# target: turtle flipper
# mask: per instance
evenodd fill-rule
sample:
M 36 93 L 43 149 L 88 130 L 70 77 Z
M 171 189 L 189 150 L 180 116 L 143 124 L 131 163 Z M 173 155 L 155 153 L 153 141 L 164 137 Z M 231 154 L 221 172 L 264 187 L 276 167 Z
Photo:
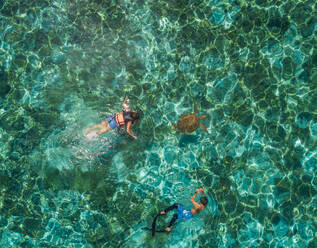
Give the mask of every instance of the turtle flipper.
M 205 126 L 203 125 L 205 124 L 200 123 L 200 128 L 205 132 L 208 134 L 209 134 Z
M 172 125 L 171 128 L 172 129 L 177 129 L 177 126 L 176 125 Z M 179 133 L 178 129 L 175 134 L 176 135 L 180 134 Z
M 202 116 L 198 116 L 199 121 L 200 120 L 208 118 L 207 117 L 207 115 L 200 115 Z

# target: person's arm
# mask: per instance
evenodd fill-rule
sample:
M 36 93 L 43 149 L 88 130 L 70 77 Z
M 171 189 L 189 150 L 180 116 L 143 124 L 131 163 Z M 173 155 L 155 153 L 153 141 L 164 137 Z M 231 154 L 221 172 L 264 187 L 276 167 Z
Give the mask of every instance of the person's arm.
M 192 196 L 190 200 L 191 202 L 195 207 L 195 208 L 199 208 L 200 206 L 200 204 L 195 201 L 196 195 L 200 193 L 201 191 L 202 193 L 205 188 L 204 187 L 202 188 L 197 189 L 193 196 Z
M 191 202 L 194 206 L 196 208 L 200 206 L 199 203 L 198 204 L 195 200 L 197 193 L 196 191 L 194 194 L 190 199 Z
M 129 100 L 128 96 L 125 96 L 125 98 L 122 104 L 122 109 L 123 107 L 124 111 L 129 112 L 127 111 L 131 111 L 128 105 L 127 104 L 128 100 Z
M 132 123 L 130 120 L 127 124 L 127 128 L 126 129 L 129 135 L 133 137 L 135 139 L 137 139 L 137 137 L 132 133 L 130 129 Z

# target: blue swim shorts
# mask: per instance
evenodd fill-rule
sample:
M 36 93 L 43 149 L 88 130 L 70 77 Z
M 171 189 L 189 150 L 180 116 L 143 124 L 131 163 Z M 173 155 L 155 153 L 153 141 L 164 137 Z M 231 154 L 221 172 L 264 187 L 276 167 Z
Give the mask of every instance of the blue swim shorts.
M 113 129 L 117 127 L 118 126 L 115 118 L 115 114 L 111 114 L 113 115 L 108 116 L 106 119 L 108 123 L 110 128 Z
M 186 210 L 183 206 L 179 204 L 178 207 L 178 219 L 186 219 L 184 220 L 191 219 L 193 217 L 193 213 L 192 215 L 191 211 Z

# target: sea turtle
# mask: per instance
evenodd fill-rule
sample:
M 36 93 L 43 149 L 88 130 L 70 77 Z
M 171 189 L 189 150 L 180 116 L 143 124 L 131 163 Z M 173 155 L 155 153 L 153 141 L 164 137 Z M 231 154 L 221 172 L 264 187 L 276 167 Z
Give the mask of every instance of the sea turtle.
M 172 126 L 173 129 L 177 129 L 176 135 L 180 132 L 182 132 L 188 134 L 193 132 L 199 127 L 208 134 L 208 132 L 205 126 L 199 121 L 208 117 L 205 115 L 197 116 L 196 114 L 197 112 L 196 105 L 194 105 L 194 113 L 187 113 L 182 115 L 178 121 L 177 124 Z

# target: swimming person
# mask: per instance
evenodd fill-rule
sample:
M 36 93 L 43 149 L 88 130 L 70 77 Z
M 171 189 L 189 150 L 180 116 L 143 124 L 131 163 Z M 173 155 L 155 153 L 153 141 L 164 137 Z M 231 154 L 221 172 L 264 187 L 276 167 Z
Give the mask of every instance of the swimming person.
M 170 206 L 164 210 L 159 213 L 155 218 L 152 224 L 152 236 L 154 236 L 156 231 L 157 232 L 164 232 L 162 231 L 157 231 L 155 230 L 156 226 L 156 222 L 157 218 L 161 215 L 164 215 L 170 211 L 174 209 L 177 209 L 177 213 L 174 214 L 168 226 L 168 227 L 165 228 L 165 232 L 170 232 L 171 230 L 172 225 L 176 222 L 177 219 L 182 220 L 186 220 L 190 219 L 196 214 L 204 210 L 208 203 L 208 200 L 204 193 L 205 187 L 201 187 L 203 188 L 198 188 L 194 194 L 190 199 L 191 203 L 194 205 L 191 209 L 190 211 L 185 209 L 182 205 L 176 203 Z M 196 195 L 200 193 L 202 193 L 202 195 L 199 203 L 195 201 Z
M 97 130 L 99 130 L 94 133 L 98 135 L 121 126 L 125 125 L 127 133 L 135 139 L 137 139 L 137 137 L 131 132 L 130 128 L 132 123 L 137 123 L 139 118 L 139 113 L 135 111 L 131 111 L 131 110 L 127 104 L 128 100 L 128 96 L 126 96 L 122 104 L 123 112 L 112 114 L 106 118 L 106 120 L 100 123 L 89 128 L 86 132 L 85 136 L 89 138 L 93 135 L 91 132 Z

